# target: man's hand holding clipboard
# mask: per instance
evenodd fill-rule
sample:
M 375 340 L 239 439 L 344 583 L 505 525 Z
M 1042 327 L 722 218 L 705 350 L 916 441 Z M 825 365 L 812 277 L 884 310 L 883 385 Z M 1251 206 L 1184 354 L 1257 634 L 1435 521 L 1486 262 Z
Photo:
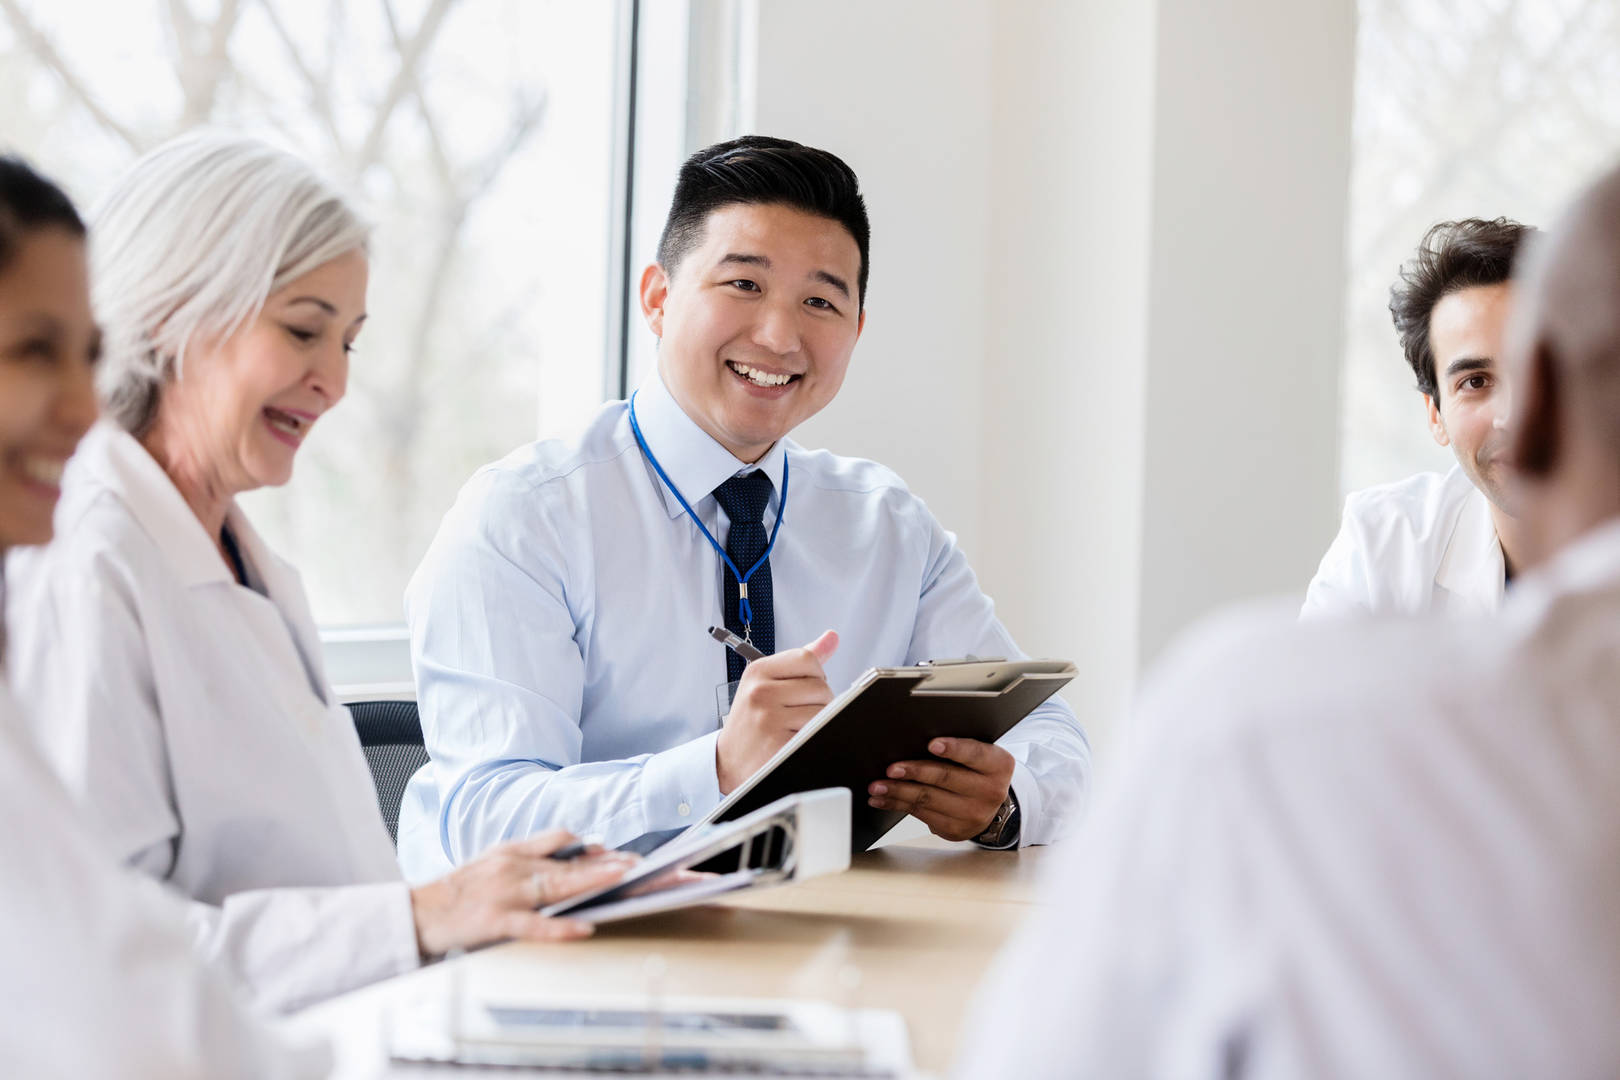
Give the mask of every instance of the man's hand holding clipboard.
M 868 805 L 874 808 L 904 812 L 920 820 L 937 836 L 954 841 L 973 839 L 986 832 L 1008 797 L 1015 766 L 1013 755 L 997 745 L 973 739 L 941 737 L 931 741 L 928 748 L 934 759 L 901 761 L 887 767 L 887 778 L 868 785 Z
M 1016 759 L 994 741 L 1074 676 L 1074 665 L 1060 661 L 948 661 L 908 668 L 875 668 L 842 695 L 833 696 L 821 664 L 837 648 L 837 635 L 830 630 L 806 647 L 766 657 L 726 630 L 711 628 L 711 634 L 748 660 L 717 744 L 716 763 L 722 802 L 705 821 L 728 821 L 784 794 L 830 786 L 845 786 L 855 802 L 851 836 L 853 850 L 863 850 L 909 813 L 946 840 L 972 840 L 995 847 L 1017 844 L 1019 807 L 1011 787 Z

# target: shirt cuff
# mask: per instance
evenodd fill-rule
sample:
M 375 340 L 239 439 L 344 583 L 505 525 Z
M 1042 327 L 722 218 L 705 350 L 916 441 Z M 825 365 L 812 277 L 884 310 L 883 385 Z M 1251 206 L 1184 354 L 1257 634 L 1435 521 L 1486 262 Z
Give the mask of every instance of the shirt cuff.
M 651 755 L 644 764 L 641 776 L 641 799 L 645 821 L 644 832 L 656 832 L 683 828 L 700 820 L 718 805 L 721 799 L 718 785 L 716 749 L 719 732 L 714 731 L 675 747 Z

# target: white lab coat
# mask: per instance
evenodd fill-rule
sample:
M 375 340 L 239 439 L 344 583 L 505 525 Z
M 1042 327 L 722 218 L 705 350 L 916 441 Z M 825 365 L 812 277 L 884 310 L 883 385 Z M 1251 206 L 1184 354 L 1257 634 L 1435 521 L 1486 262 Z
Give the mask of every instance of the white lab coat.
M 1505 586 L 1504 558 L 1486 498 L 1458 465 L 1444 473 L 1421 473 L 1405 480 L 1352 493 L 1346 501 L 1341 528 L 1308 588 L 1301 617 L 1362 613 L 1422 614 L 1430 611 L 1479 615 L 1501 606 Z
M 351 718 L 326 684 L 316 632 L 296 573 L 268 550 L 238 509 L 227 522 L 264 595 L 239 585 L 171 481 L 136 439 L 108 424 L 90 433 L 69 465 L 57 518 L 57 539 L 49 548 L 20 551 L 10 561 L 13 684 L 35 722 L 38 742 L 119 859 L 165 881 L 192 901 L 191 920 L 202 953 L 236 971 L 264 1006 L 284 1011 L 411 968 L 419 962 L 412 911 Z
M 194 956 L 180 903 L 149 881 L 118 868 L 88 829 L 80 811 L 29 740 L 8 692 L 0 685 L 0 816 L 9 824 L 0 835 L 0 1074 L 21 1078 L 119 1077 L 134 1080 L 315 1076 L 323 1071 L 327 1054 L 320 1048 L 300 1053 L 278 1043 L 244 1011 L 229 982 Z
M 1146 682 L 1132 732 L 1082 837 L 1055 858 L 1047 898 L 992 970 L 973 1010 L 957 1074 L 965 1080 L 1145 1077 L 1498 1079 L 1620 1077 L 1620 521 L 1614 520 L 1516 584 L 1497 616 L 1295 620 L 1285 610 L 1224 617 L 1185 639 Z

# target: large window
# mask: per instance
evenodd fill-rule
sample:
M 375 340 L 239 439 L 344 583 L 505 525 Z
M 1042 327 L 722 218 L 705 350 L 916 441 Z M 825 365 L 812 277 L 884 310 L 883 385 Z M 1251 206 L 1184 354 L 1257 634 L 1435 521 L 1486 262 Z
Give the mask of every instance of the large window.
M 1421 469 L 1446 469 L 1453 459 L 1428 436 L 1410 371 L 1404 364 L 1387 312 L 1388 288 L 1429 224 L 1448 218 L 1503 215 L 1544 226 L 1572 192 L 1620 153 L 1620 6 L 1608 0 L 1361 0 L 1356 84 L 1342 480 L 1346 491 L 1399 478 Z
M 627 108 L 629 0 L 119 0 L 0 0 L 0 141 L 61 181 L 88 210 L 141 152 L 203 123 L 260 136 L 303 155 L 351 191 L 375 223 L 368 323 L 358 342 L 346 401 L 313 431 L 289 486 L 245 497 L 244 504 L 269 541 L 301 569 L 318 620 L 327 626 L 399 623 L 401 591 L 458 488 L 476 467 L 533 438 L 573 429 L 620 386 Z

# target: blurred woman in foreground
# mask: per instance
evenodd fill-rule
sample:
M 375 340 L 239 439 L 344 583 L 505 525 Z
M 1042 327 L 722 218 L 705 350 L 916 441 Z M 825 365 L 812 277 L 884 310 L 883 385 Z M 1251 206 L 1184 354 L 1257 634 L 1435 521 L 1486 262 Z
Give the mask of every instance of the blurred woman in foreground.
M 0 815 L 10 826 L 0 831 L 0 1003 L 0 1059 L 8 1075 L 22 1076 L 283 1077 L 314 1074 L 320 1061 L 299 1061 L 277 1046 L 243 1014 L 223 978 L 196 960 L 176 901 L 115 865 L 28 738 L 7 688 L 0 683 Z M 100 347 L 88 294 L 84 226 L 65 195 L 18 160 L 0 157 L 0 554 L 49 541 L 63 467 L 97 414 L 91 371 Z

